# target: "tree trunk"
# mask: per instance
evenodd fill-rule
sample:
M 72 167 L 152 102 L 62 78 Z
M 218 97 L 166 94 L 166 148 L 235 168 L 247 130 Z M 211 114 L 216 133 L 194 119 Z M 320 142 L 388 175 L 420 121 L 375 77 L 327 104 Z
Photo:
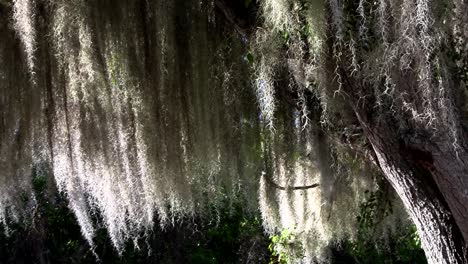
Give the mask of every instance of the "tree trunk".
M 359 94 L 367 90 L 360 85 L 366 85 L 350 76 L 330 55 L 328 68 L 332 70 L 330 76 L 334 76 L 334 69 L 338 67 L 344 82 L 342 88 L 346 95 L 346 101 L 353 111 L 370 145 L 371 151 L 374 155 L 370 158 L 375 162 L 401 199 L 417 229 L 424 250 L 429 263 L 468 263 L 467 243 L 468 239 L 468 162 L 467 134 L 462 128 L 457 128 L 463 142 L 459 142 L 455 149 L 449 127 L 441 127 L 435 132 L 430 129 L 420 128 L 400 116 L 398 120 L 390 113 L 376 111 L 368 106 L 377 104 L 371 99 L 364 104 Z M 328 42 L 329 54 L 333 54 L 333 43 L 330 38 Z M 406 131 L 402 131 L 401 127 L 406 127 Z
M 448 160 L 443 163 L 442 158 L 449 159 L 451 155 L 429 152 L 413 145 L 409 146 L 397 131 L 396 126 L 392 125 L 391 118 L 378 120 L 377 124 L 372 124 L 363 117 L 362 113 L 357 112 L 358 118 L 375 154 L 376 162 L 403 202 L 417 228 L 421 242 L 429 263 L 468 263 L 465 239 L 462 230 L 468 222 L 458 221 L 457 216 L 465 216 L 467 212 L 462 209 L 467 205 L 462 203 L 451 204 L 449 199 L 454 199 L 463 193 L 456 193 L 457 189 L 462 189 L 464 186 L 452 186 L 453 192 L 447 193 L 447 188 L 453 184 L 449 182 L 441 187 L 440 181 L 451 179 L 455 176 L 442 169 L 449 169 L 453 163 Z M 453 173 L 458 173 L 462 170 L 458 164 L 450 169 Z M 457 210 L 463 210 L 455 213 L 453 208 Z M 428 145 L 421 142 L 421 146 Z
M 468 150 L 464 147 L 460 147 L 455 151 L 453 148 L 450 140 L 445 140 L 444 143 L 434 147 L 432 151 L 433 160 L 432 164 L 429 164 L 429 169 L 433 178 L 443 195 L 464 238 L 465 242 L 468 242 Z

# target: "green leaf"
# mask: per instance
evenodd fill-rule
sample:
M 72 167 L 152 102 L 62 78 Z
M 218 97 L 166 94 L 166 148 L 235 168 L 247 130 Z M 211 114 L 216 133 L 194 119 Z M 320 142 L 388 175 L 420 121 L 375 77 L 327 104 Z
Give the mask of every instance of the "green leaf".
M 253 54 L 249 51 L 246 56 L 246 58 L 249 64 L 253 64 L 254 62 L 254 58 Z

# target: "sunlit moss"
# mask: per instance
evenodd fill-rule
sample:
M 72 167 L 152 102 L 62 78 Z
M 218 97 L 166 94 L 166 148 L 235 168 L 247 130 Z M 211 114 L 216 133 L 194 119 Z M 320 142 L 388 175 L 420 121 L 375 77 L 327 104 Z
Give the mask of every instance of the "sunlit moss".
M 19 193 L 31 194 L 31 165 L 40 162 L 49 163 L 59 191 L 64 192 L 87 240 L 92 246 L 95 229 L 95 215 L 99 213 L 115 247 L 121 252 L 125 241 L 150 233 L 155 224 L 165 225 L 206 213 L 208 207 L 222 206 L 226 198 L 246 200 L 250 209 L 261 211 L 265 231 L 272 234 L 283 229 L 294 230 L 294 239 L 301 242 L 304 253 L 299 261 L 327 261 L 327 247 L 338 241 L 356 237 L 357 213 L 367 190 L 379 191 L 378 176 L 371 164 L 342 141 L 364 147 L 366 143 L 351 114 L 344 98 L 342 71 L 349 71 L 352 78 L 361 78 L 363 85 L 356 92 L 364 106 L 367 97 L 376 97 L 376 105 L 365 105 L 379 113 L 389 110 L 395 116 L 411 115 L 410 124 L 400 123 L 402 131 L 410 126 L 451 134 L 455 150 L 461 135 L 450 91 L 453 85 L 447 66 L 451 63 L 443 51 L 445 36 L 454 33 L 458 53 L 466 52 L 466 24 L 452 25 L 434 12 L 430 1 L 327 1 L 269 0 L 259 1 L 259 24 L 247 44 L 234 33 L 225 30 L 233 25 L 214 15 L 214 1 L 67 1 L 14 0 L 11 12 L 12 22 L 0 17 L 0 79 L 0 223 L 21 218 L 25 207 L 34 207 L 34 199 L 27 205 L 22 204 Z M 395 214 L 385 220 L 381 233 L 391 230 L 396 222 L 406 217 L 403 210 L 395 210 Z M 457 2 L 452 12 L 463 17 L 463 6 Z M 295 186 L 306 186 L 316 183 L 320 185 L 306 190 L 293 190 Z M 401 83 L 414 85 L 407 90 Z
M 92 217 L 98 211 L 116 248 L 121 251 L 124 242 L 152 229 L 155 220 L 164 225 L 202 213 L 204 208 L 215 204 L 226 195 L 237 197 L 244 191 L 256 191 L 258 168 L 250 157 L 255 153 L 240 141 L 256 142 L 255 113 L 247 112 L 256 105 L 244 109 L 245 101 L 251 101 L 248 81 L 239 81 L 244 71 L 238 59 L 244 50 L 239 44 L 235 50 L 230 34 L 223 34 L 205 12 L 212 12 L 213 5 L 202 1 L 195 5 L 182 1 L 175 3 L 162 1 L 150 3 L 115 3 L 111 1 L 97 1 L 90 4 L 82 1 L 54 1 L 41 6 L 48 15 L 47 32 L 36 33 L 36 1 L 14 1 L 14 26 L 20 37 L 25 55 L 13 57 L 27 59 L 28 71 L 21 70 L 22 75 L 34 71 L 31 67 L 42 67 L 47 63 L 50 83 L 44 83 L 43 75 L 37 75 L 37 86 L 33 89 L 27 78 L 15 84 L 18 89 L 6 85 L 16 74 L 2 71 L 2 77 L 9 80 L 2 83 L 2 102 L 11 107 L 11 113 L 2 109 L 2 115 L 9 123 L 2 123 L 2 143 L 2 154 L 18 149 L 21 153 L 2 156 L 1 188 L 23 187 L 27 190 L 31 166 L 41 158 L 49 159 L 59 190 L 65 192 L 85 238 L 92 244 L 95 229 Z M 1 221 L 5 222 L 7 208 L 17 211 L 14 192 L 4 191 L 1 200 Z M 35 53 L 35 43 L 40 41 L 50 42 L 51 61 L 46 61 Z M 23 96 L 13 99 L 15 89 Z M 42 148 L 46 157 L 35 155 Z M 214 38 L 208 34 L 214 31 L 220 31 Z M 6 53 L 11 47 L 4 46 L 1 51 Z M 21 133 L 21 137 L 14 141 L 15 134 Z M 226 42 L 231 44 L 230 50 L 226 49 Z M 21 185 L 10 181 L 25 181 Z M 16 165 L 7 160 L 16 160 Z M 238 84 L 246 86 L 240 90 Z M 42 145 L 35 144 L 42 139 Z

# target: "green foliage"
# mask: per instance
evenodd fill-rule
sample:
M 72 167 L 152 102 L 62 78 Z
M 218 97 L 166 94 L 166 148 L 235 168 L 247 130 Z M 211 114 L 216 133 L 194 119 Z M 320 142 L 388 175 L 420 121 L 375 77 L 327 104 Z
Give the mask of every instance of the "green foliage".
M 371 238 L 371 236 L 375 233 L 375 229 L 379 223 L 379 221 L 393 213 L 393 208 L 390 200 L 386 196 L 387 192 L 383 190 L 378 190 L 374 192 L 366 191 L 367 200 L 362 203 L 360 207 L 360 212 L 357 218 L 358 223 L 360 231 L 360 235 L 365 236 L 365 239 Z
M 288 248 L 292 243 L 292 234 L 290 230 L 284 229 L 278 234 L 270 236 L 270 243 L 268 247 L 270 251 L 272 256 L 269 263 L 272 264 L 286 264 L 291 257 L 288 253 Z
M 382 221 L 393 213 L 392 204 L 385 198 L 386 194 L 382 189 L 374 192 L 367 192 L 367 200 L 362 203 L 360 207 L 360 212 L 357 217 L 358 223 L 358 227 L 357 238 L 351 241 L 343 242 L 346 254 L 352 257 L 358 263 L 416 263 L 427 263 L 415 226 L 411 224 L 401 223 L 397 231 L 384 238 L 376 236 L 379 234 L 378 228 Z
M 18 223 L 12 223 L 9 227 L 11 232 L 7 237 L 0 228 L 0 263 L 15 263 L 22 262 L 29 263 L 42 261 L 49 263 L 73 263 L 94 262 L 95 258 L 81 235 L 80 229 L 73 215 L 67 206 L 67 202 L 64 195 L 57 193 L 53 190 L 48 189 L 47 174 L 48 168 L 43 164 L 33 167 L 33 177 L 32 182 L 33 196 L 22 195 L 24 204 L 34 203 L 33 215 L 22 222 Z
M 267 246 L 270 251 L 271 255 L 269 264 L 282 264 L 291 263 L 302 258 L 304 249 L 302 243 L 296 240 L 294 234 L 295 230 L 283 229 L 280 233 L 270 236 L 270 245 Z
M 398 233 L 393 235 L 385 240 L 380 239 L 367 239 L 360 237 L 354 241 L 347 241 L 344 243 L 344 247 L 346 254 L 352 257 L 357 263 L 368 264 L 404 263 L 413 264 L 419 263 L 423 264 L 428 263 L 421 247 L 420 241 L 414 226 L 410 225 L 411 226 L 403 227 Z
M 200 240 L 190 248 L 190 263 L 214 263 L 235 263 L 244 262 L 239 260 L 250 254 L 254 252 L 244 252 L 251 246 L 255 246 L 255 243 L 259 243 L 261 248 L 266 249 L 266 239 L 263 234 L 260 220 L 258 216 L 252 215 L 244 214 L 241 207 L 238 205 L 230 210 L 222 210 L 218 217 L 218 221 L 201 227 Z M 255 263 L 263 261 L 266 256 L 265 252 L 259 252 L 258 256 L 256 256 Z M 251 245 L 246 248 L 246 243 Z M 239 251 L 232 250 L 239 249 Z
M 254 65 L 255 59 L 254 55 L 253 55 L 252 51 L 249 50 L 246 54 L 245 57 L 246 62 L 251 66 Z
M 211 210 L 218 220 L 214 222 L 192 219 L 192 224 L 177 224 L 162 230 L 157 227 L 147 240 L 137 242 L 141 249 L 137 249 L 132 243 L 127 243 L 123 253 L 120 257 L 113 247 L 106 231 L 102 228 L 97 231 L 94 251 L 103 263 L 172 263 L 258 263 L 285 264 L 301 258 L 300 254 L 303 250 L 302 244 L 294 239 L 294 230 L 284 229 L 279 233 L 269 237 L 269 243 L 262 231 L 262 224 L 258 215 L 244 212 L 240 204 L 229 205 L 220 210 Z M 95 255 L 81 235 L 80 230 L 73 215 L 68 208 L 63 194 L 56 193 L 50 199 L 52 190 L 48 190 L 47 174 L 48 168 L 44 165 L 34 167 L 32 185 L 36 204 L 33 217 L 28 221 L 10 225 L 10 236 L 0 235 L 0 263 L 25 262 L 38 262 L 42 260 L 51 263 L 96 263 Z M 335 250 L 333 262 L 340 263 L 337 259 L 341 253 L 348 257 L 348 264 L 352 260 L 358 263 L 426 263 L 425 259 L 415 227 L 411 225 L 384 241 L 374 239 L 379 217 L 391 214 L 391 205 L 381 207 L 385 194 L 381 191 L 366 193 L 367 199 L 361 205 L 358 219 L 359 227 L 357 240 L 342 242 L 344 254 Z M 24 202 L 29 203 L 31 198 L 24 195 Z M 96 223 L 100 221 L 96 215 Z
M 103 227 L 99 229 L 94 240 L 95 246 L 92 250 L 80 233 L 80 229 L 74 216 L 68 207 L 64 194 L 57 193 L 50 195 L 56 190 L 49 190 L 46 174 L 48 170 L 44 168 L 35 167 L 32 186 L 34 191 L 35 208 L 33 216 L 26 221 L 19 223 L 13 223 L 9 226 L 10 234 L 6 236 L 4 230 L 0 228 L 0 263 L 36 263 L 42 261 L 46 263 L 95 263 L 99 261 L 106 263 L 242 263 L 250 261 L 250 263 L 266 263 L 269 253 L 267 247 L 268 239 L 263 235 L 261 223 L 258 215 L 246 213 L 240 205 L 224 206 L 217 216 L 218 221 L 214 222 L 198 219 L 191 219 L 190 224 L 177 223 L 164 229 L 155 227 L 152 234 L 148 234 L 148 238 L 137 241 L 138 249 L 132 242 L 126 242 L 124 252 L 119 256 L 112 245 L 107 232 Z M 102 221 L 96 214 L 94 220 L 98 226 Z M 25 195 L 24 202 L 29 203 L 31 198 Z M 213 214 L 218 213 L 213 207 Z
M 424 252 L 421 248 L 421 243 L 415 226 L 406 222 L 400 224 L 397 231 L 388 231 L 386 236 L 382 236 L 382 223 L 387 217 L 391 217 L 393 213 L 393 206 L 387 197 L 388 193 L 385 189 L 379 189 L 378 191 L 366 191 L 366 200 L 361 203 L 360 207 L 360 211 L 357 217 L 358 226 L 357 237 L 338 242 L 329 248 L 332 253 L 329 260 L 332 263 L 386 264 L 392 263 L 424 264 L 427 262 Z M 294 239 L 294 230 L 283 229 L 280 233 L 270 236 L 270 243 L 268 249 L 271 251 L 270 264 L 281 264 L 294 263 L 304 257 L 297 253 L 303 252 L 304 248 L 300 241 Z

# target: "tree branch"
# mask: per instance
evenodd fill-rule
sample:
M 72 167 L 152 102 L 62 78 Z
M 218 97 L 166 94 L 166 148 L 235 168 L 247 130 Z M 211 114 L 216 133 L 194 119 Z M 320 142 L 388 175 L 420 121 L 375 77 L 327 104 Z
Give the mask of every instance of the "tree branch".
M 234 2 L 227 0 L 215 0 L 215 4 L 217 8 L 221 11 L 227 20 L 232 23 L 236 30 L 242 37 L 247 39 L 252 31 L 255 25 L 252 13 L 256 13 L 250 10 L 244 6 L 240 6 Z
M 276 188 L 284 191 L 289 190 L 306 190 L 318 187 L 321 184 L 316 183 L 316 184 L 301 186 L 290 186 L 286 187 L 278 185 L 278 184 L 268 177 L 264 175 L 265 178 L 267 182 L 271 185 Z

